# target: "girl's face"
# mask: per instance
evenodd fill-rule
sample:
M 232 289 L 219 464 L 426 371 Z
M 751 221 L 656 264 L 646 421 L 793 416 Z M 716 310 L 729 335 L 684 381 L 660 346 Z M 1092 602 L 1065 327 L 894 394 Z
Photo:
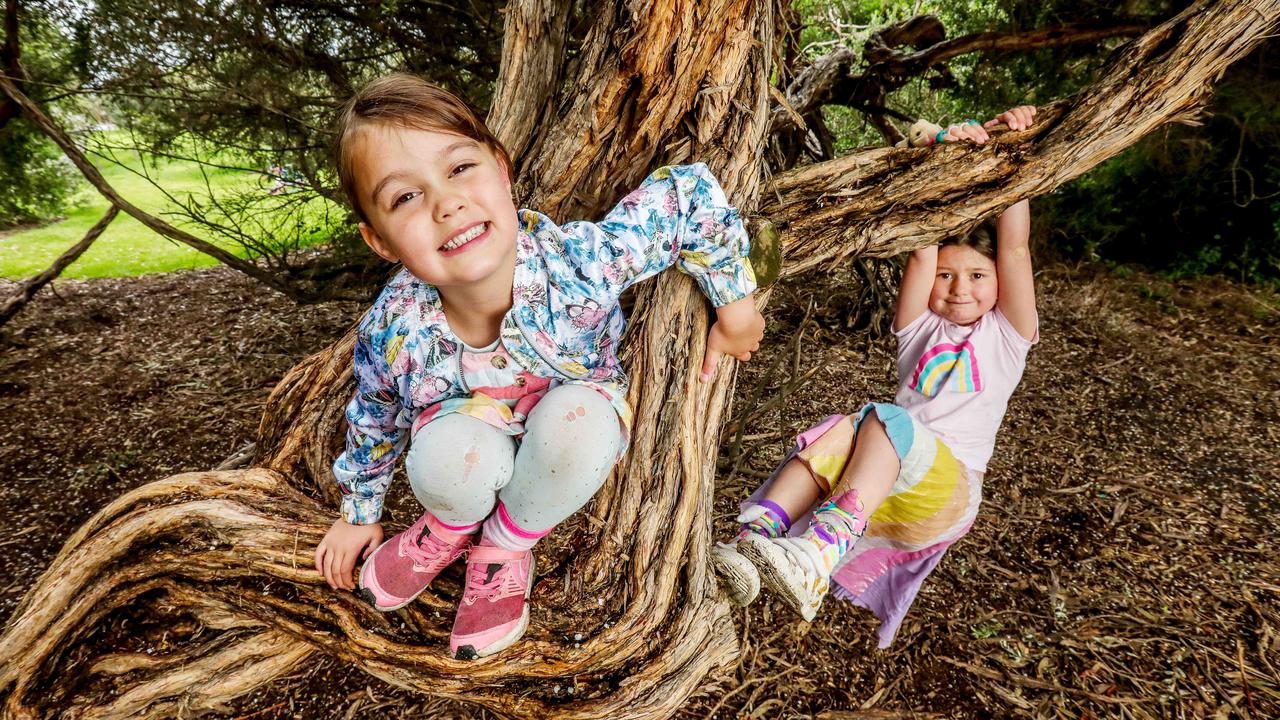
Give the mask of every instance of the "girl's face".
M 418 278 L 442 288 L 475 285 L 510 267 L 514 260 L 517 217 L 507 170 L 494 153 L 477 141 L 456 134 L 384 125 L 369 125 L 353 137 L 355 184 L 367 221 L 359 226 L 366 243 L 379 255 L 392 262 L 400 261 Z
M 929 309 L 948 320 L 959 325 L 969 325 L 978 320 L 995 306 L 998 296 L 998 287 L 995 262 L 969 246 L 949 245 L 939 249 L 937 271 L 929 301 Z

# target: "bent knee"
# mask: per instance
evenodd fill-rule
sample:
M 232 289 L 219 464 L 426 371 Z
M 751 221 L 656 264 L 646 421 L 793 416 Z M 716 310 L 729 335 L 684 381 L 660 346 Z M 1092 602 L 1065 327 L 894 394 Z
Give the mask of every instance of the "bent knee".
M 474 418 L 463 416 L 446 416 L 424 426 L 413 439 L 405 459 L 406 473 L 416 494 L 450 496 L 465 488 L 497 490 L 510 477 L 513 465 L 513 440 Z

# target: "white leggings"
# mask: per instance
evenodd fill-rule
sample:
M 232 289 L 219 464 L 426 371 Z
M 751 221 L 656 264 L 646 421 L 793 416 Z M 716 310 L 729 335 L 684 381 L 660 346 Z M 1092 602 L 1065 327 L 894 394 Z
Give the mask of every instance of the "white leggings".
M 479 522 L 489 516 L 500 499 L 509 517 L 521 528 L 535 533 L 551 529 L 587 503 L 604 482 L 623 445 L 617 413 L 606 398 L 588 386 L 563 385 L 550 390 L 536 405 L 525 422 L 526 432 L 519 446 L 514 438 L 474 417 L 449 414 L 429 422 L 414 436 L 405 459 L 407 475 L 417 498 L 426 509 L 447 525 L 463 526 Z

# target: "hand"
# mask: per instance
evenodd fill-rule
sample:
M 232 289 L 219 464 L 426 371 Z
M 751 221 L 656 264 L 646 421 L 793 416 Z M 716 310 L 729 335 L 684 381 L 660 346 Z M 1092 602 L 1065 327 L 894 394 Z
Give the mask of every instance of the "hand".
M 383 531 L 380 524 L 376 523 L 368 525 L 351 525 L 341 518 L 335 521 L 317 548 L 315 556 L 315 567 L 333 589 L 355 590 L 355 583 L 353 579 L 355 566 L 358 559 L 365 558 L 382 543 Z
M 989 139 L 989 135 L 986 129 L 975 121 L 971 121 L 963 124 L 952 125 L 947 128 L 941 142 L 955 142 L 966 141 L 981 145 Z
M 998 115 L 984 124 L 984 128 L 991 128 L 1002 123 L 1006 124 L 1011 130 L 1018 131 L 1026 129 L 1033 125 L 1036 108 L 1030 105 L 1023 105 L 1008 110 Z
M 742 361 L 749 361 L 752 352 L 758 350 L 763 335 L 765 323 L 764 317 L 755 309 L 753 295 L 749 294 L 744 298 L 717 308 L 717 320 L 712 326 L 708 335 L 707 348 L 699 380 L 704 383 L 710 381 L 721 355 L 728 354 Z

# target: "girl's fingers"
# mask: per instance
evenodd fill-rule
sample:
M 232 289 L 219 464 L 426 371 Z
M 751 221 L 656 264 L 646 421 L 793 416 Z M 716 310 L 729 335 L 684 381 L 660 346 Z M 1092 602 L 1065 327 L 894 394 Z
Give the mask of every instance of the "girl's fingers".
M 348 590 L 354 589 L 354 585 L 352 581 L 352 572 L 354 565 L 354 555 L 349 553 L 344 555 L 338 567 L 340 584 L 343 589 Z
M 323 564 L 326 548 L 323 542 L 317 547 L 314 557 L 314 566 L 318 574 L 323 575 Z
M 336 590 L 345 588 L 341 574 L 341 568 L 343 564 L 343 554 L 336 552 L 331 555 L 331 560 L 329 569 L 330 573 L 330 585 Z
M 334 556 L 335 554 L 331 549 L 326 555 L 324 559 L 323 574 L 328 585 L 333 589 L 337 589 L 334 579 L 333 568 Z

